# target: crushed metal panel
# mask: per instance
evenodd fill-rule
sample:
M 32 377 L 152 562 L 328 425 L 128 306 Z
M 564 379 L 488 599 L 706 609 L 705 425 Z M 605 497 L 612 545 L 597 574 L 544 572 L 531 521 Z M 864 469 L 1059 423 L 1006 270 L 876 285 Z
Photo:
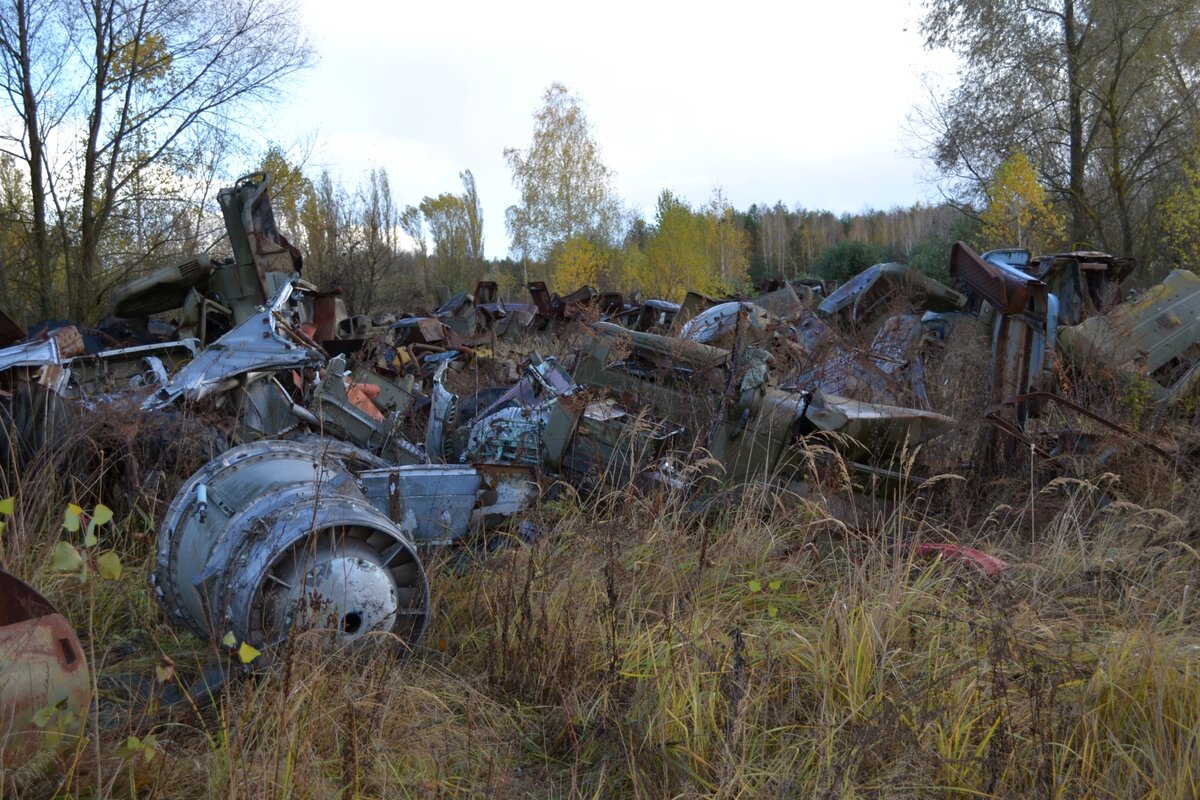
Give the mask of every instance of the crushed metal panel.
M 951 271 L 994 310 L 992 322 L 992 355 L 989 378 L 991 400 L 993 404 L 1001 404 L 1011 397 L 1028 395 L 1045 387 L 1052 371 L 1057 331 L 1058 310 L 1057 299 L 1040 279 L 1007 264 L 984 261 L 964 243 L 956 242 L 952 249 Z M 1019 428 L 1038 411 L 1038 402 L 1007 405 L 1013 423 Z
M 143 317 L 182 308 L 188 296 L 197 287 L 205 283 L 219 266 L 208 254 L 186 258 L 153 271 L 146 275 L 123 285 L 113 292 L 109 306 L 109 313 L 118 317 Z
M 61 365 L 63 360 L 58 343 L 55 339 L 51 338 L 45 340 L 14 345 L 0 350 L 0 372 L 17 367 L 40 367 L 46 365 Z
M 1200 277 L 1189 271 L 1174 270 L 1161 283 L 1150 288 L 1135 298 L 1115 307 L 1105 315 L 1090 317 L 1078 325 L 1063 328 L 1058 332 L 1062 350 L 1067 357 L 1080 364 L 1098 361 L 1112 366 L 1140 371 L 1151 378 L 1156 401 L 1166 400 L 1184 390 L 1189 373 L 1174 381 L 1158 372 L 1180 358 L 1195 363 L 1189 352 L 1200 340 Z
M 446 361 L 440 365 L 434 375 L 433 379 L 428 422 L 426 428 L 425 448 L 426 456 L 431 463 L 438 464 L 457 460 L 457 453 L 452 451 L 452 439 L 457 423 L 457 397 L 444 386 L 444 377 L 452 362 Z
M 412 402 L 412 395 L 378 375 L 359 366 L 347 375 L 345 356 L 336 356 L 327 363 L 324 377 L 317 386 L 313 411 L 322 422 L 360 446 L 391 459 L 396 463 L 419 463 L 423 460 L 417 448 L 400 434 L 400 428 Z
M 781 288 L 761 294 L 754 299 L 754 303 L 780 318 L 786 318 L 803 309 L 813 296 L 810 288 L 801 286 L 802 290 L 806 293 L 806 299 L 802 300 L 792 285 L 785 283 Z
M 719 304 L 709 308 L 693 317 L 682 325 L 678 338 L 703 344 L 712 344 L 732 336 L 739 332 L 753 336 L 762 335 L 770 321 L 770 315 L 766 310 L 752 303 L 734 301 Z
M 1108 254 L 1094 251 L 1079 251 L 1045 256 L 1039 259 L 1036 270 L 1037 275 L 1059 300 L 1059 322 L 1063 325 L 1077 324 L 1088 317 L 1107 312 L 1120 302 L 1120 283 L 1130 274 L 1136 262 L 1131 258 L 1116 258 Z
M 75 357 L 68 360 L 66 365 L 72 372 L 72 383 L 84 397 L 90 397 L 136 391 L 156 386 L 165 386 L 169 381 L 169 376 L 201 352 L 198 339 L 185 339 L 179 341 L 120 348 Z
M 324 356 L 314 345 L 301 344 L 299 335 L 279 319 L 278 310 L 286 305 L 292 291 L 290 284 L 285 286 L 269 307 L 264 307 L 216 341 L 175 374 L 167 385 L 146 400 L 142 406 L 148 410 L 165 407 L 179 399 L 196 401 L 212 393 L 227 381 L 250 372 L 280 370 L 319 365 L 324 362 Z M 289 336 L 279 333 L 281 329 L 288 332 Z
M 866 325 L 887 308 L 893 298 L 901 295 L 909 297 L 927 310 L 940 311 L 951 311 L 960 309 L 966 305 L 967 300 L 962 294 L 915 270 L 898 263 L 875 264 L 861 272 L 829 294 L 818 306 L 818 311 L 827 316 L 843 316 L 854 326 Z
M 20 765 L 57 740 L 58 748 L 76 745 L 89 715 L 91 688 L 89 668 L 78 638 L 67 620 L 43 597 L 30 586 L 0 569 L 0 767 L 8 768 Z M 34 722 L 35 715 L 55 708 L 48 722 L 40 725 Z
M 955 242 L 951 252 L 951 275 L 964 282 L 1002 314 L 1013 314 L 1022 312 L 1028 307 L 1034 292 L 1040 289 L 1045 291 L 1045 285 L 1038 279 L 1006 264 L 983 261 L 970 247 L 961 242 Z

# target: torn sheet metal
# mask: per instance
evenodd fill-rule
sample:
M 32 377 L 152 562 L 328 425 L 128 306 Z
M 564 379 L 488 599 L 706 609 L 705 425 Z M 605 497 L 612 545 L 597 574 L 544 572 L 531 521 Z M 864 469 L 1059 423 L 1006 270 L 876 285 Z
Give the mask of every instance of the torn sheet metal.
M 61 366 L 69 359 L 84 352 L 83 339 L 78 329 L 69 325 L 54 329 L 43 339 L 9 346 L 0 350 L 0 372 L 17 367 L 40 367 L 48 365 Z
M 281 641 L 293 628 L 326 630 L 348 644 L 384 631 L 411 647 L 424 631 L 429 611 L 429 586 L 412 540 L 414 526 L 394 522 L 365 497 L 345 463 L 333 453 L 301 442 L 261 441 L 232 448 L 187 480 L 171 503 L 161 525 L 153 587 L 170 618 L 186 624 L 201 637 L 217 642 L 228 633 L 261 649 Z
M 64 748 L 76 745 L 88 718 L 91 693 L 90 674 L 86 658 L 75 632 L 65 618 L 32 587 L 0 569 L 0 767 L 8 768 L 20 765 L 46 747 Z
M 450 368 L 451 362 L 446 361 L 439 366 L 433 378 L 428 419 L 426 428 L 425 451 L 427 459 L 434 465 L 457 459 L 452 442 L 452 437 L 457 427 L 457 397 L 444 386 L 445 372 Z
M 271 303 L 224 335 L 171 377 L 170 382 L 145 401 L 142 407 L 148 410 L 166 407 L 177 400 L 197 401 L 216 391 L 231 380 L 250 372 L 284 370 L 319 365 L 324 362 L 324 356 L 314 342 L 304 342 L 304 337 L 280 318 L 280 310 L 286 307 L 293 291 L 291 285 L 287 283 Z
M 960 293 L 921 273 L 902 264 L 885 263 L 875 265 L 859 273 L 827 296 L 818 307 L 818 311 L 826 316 L 842 318 L 853 327 L 865 326 L 881 314 L 887 312 L 895 299 L 902 297 L 907 298 L 920 307 L 932 311 L 952 311 L 961 309 L 967 304 L 967 298 Z
M 913 446 L 929 441 L 946 432 L 955 425 L 954 419 L 935 412 L 859 401 L 818 392 L 814 392 L 804 412 L 805 417 L 823 431 L 840 433 L 864 445 L 874 452 L 891 451 L 905 445 Z
M 787 318 L 811 305 L 814 297 L 812 290 L 808 287 L 799 284 L 799 293 L 793 285 L 784 282 L 781 286 L 770 291 L 764 292 L 754 299 L 754 303 L 779 318 Z
M 1088 317 L 1106 313 L 1120 302 L 1120 284 L 1131 274 L 1136 262 L 1131 258 L 1118 258 L 1106 253 L 1091 251 L 1077 251 L 1040 257 L 1033 270 L 1058 300 L 1058 320 L 1060 325 L 1076 325 Z

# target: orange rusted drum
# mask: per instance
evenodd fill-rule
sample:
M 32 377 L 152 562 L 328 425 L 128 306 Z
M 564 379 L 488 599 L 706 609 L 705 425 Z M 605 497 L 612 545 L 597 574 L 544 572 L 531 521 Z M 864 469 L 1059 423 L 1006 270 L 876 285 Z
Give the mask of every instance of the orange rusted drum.
M 88 666 L 78 638 L 66 619 L 43 597 L 30 586 L 0 569 L 0 766 L 7 768 L 20 765 L 44 748 L 65 747 L 75 743 L 85 723 L 90 705 L 90 679 Z

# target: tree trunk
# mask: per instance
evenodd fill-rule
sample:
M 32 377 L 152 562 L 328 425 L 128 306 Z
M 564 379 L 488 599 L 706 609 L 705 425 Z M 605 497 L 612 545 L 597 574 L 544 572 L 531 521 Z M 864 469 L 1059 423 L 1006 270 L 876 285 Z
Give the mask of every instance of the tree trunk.
M 25 0 L 17 0 L 16 4 L 23 103 L 23 113 L 28 145 L 29 181 L 33 216 L 32 225 L 34 263 L 38 278 L 38 313 L 44 319 L 55 316 L 56 302 L 53 284 L 53 267 L 50 256 L 43 169 L 44 159 L 44 144 L 41 137 L 39 112 L 32 81 L 29 22 L 28 10 Z
M 1069 140 L 1069 234 L 1072 248 L 1079 246 L 1088 240 L 1088 221 L 1084 203 L 1085 158 L 1083 136 L 1083 112 L 1080 58 L 1082 43 L 1076 29 L 1075 0 L 1065 0 L 1063 17 L 1068 88 Z

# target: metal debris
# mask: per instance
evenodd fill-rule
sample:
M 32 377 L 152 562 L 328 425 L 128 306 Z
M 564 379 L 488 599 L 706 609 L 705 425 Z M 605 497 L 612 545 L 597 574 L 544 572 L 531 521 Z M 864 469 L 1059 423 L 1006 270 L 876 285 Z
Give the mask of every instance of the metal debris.
M 44 748 L 62 749 L 76 744 L 86 722 L 91 696 L 91 682 L 87 661 L 74 630 L 46 599 L 27 584 L 0 569 L 0 767 L 9 768 L 25 763 Z
M 328 630 L 347 643 L 380 633 L 392 634 L 410 646 L 424 630 L 429 612 L 429 585 L 413 542 L 419 521 L 406 513 L 396 522 L 368 500 L 340 455 L 299 442 L 265 441 L 238 446 L 208 464 L 185 483 L 169 507 L 160 529 L 158 555 L 153 581 L 155 591 L 171 618 L 185 624 L 199 635 L 216 643 L 229 633 L 261 650 L 281 641 L 293 628 Z

